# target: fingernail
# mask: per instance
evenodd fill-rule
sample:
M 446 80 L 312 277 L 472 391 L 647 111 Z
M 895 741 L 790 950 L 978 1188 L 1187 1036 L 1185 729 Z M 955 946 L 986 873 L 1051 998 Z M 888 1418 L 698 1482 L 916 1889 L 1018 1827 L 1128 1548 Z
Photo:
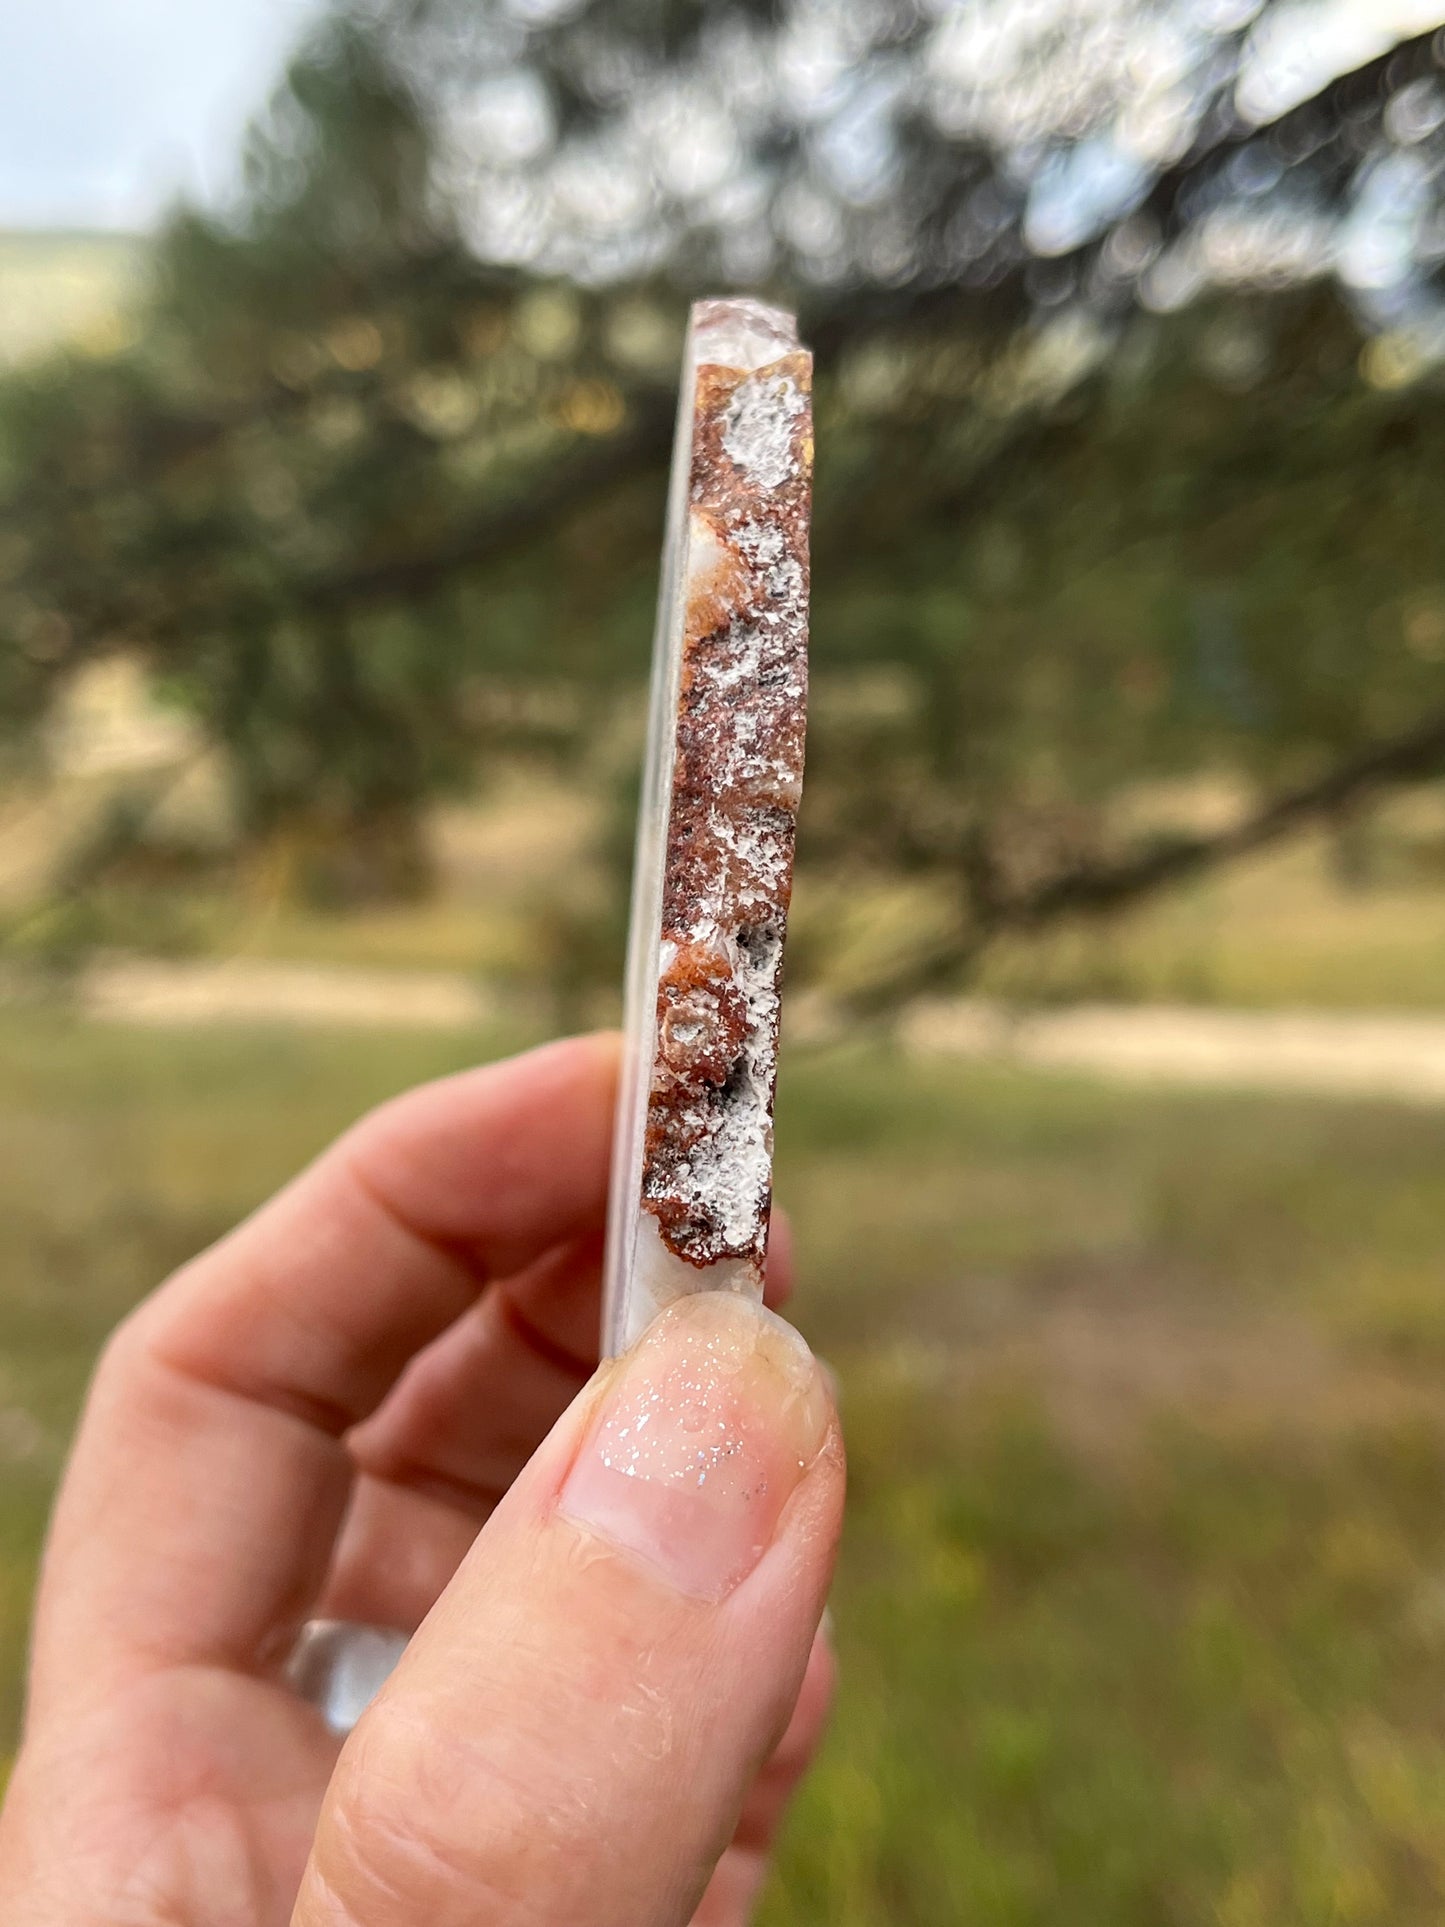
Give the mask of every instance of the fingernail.
M 559 1498 L 562 1513 L 657 1571 L 679 1591 L 700 1598 L 719 1600 L 745 1578 L 770 1544 L 783 1508 L 827 1438 L 832 1406 L 814 1359 L 801 1337 L 775 1314 L 735 1294 L 707 1292 L 680 1299 L 656 1319 L 618 1366 Z

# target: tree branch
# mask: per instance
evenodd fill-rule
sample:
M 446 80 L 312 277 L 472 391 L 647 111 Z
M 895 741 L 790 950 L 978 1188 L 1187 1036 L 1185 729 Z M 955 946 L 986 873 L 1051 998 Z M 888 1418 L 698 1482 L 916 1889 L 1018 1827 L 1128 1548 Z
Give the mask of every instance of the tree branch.
M 888 979 L 871 987 L 853 1003 L 862 1014 L 878 1014 L 910 999 L 953 986 L 993 940 L 1013 932 L 1034 932 L 1070 917 L 1100 918 L 1120 912 L 1179 882 L 1268 847 L 1310 825 L 1387 792 L 1445 773 L 1445 712 L 1438 712 L 1411 730 L 1370 745 L 1343 760 L 1312 781 L 1283 791 L 1232 825 L 1214 834 L 1174 838 L 1126 858 L 1066 870 L 1029 890 L 1012 895 L 999 891 L 991 869 L 988 889 L 980 895 L 968 866 L 977 863 L 977 852 L 960 853 L 958 879 L 974 914 L 965 927 L 929 946 Z
M 1165 232 L 1177 232 L 1187 217 L 1183 205 L 1202 183 L 1216 179 L 1241 150 L 1262 140 L 1272 143 L 1285 161 L 1314 154 L 1351 133 L 1357 116 L 1380 104 L 1383 94 L 1441 69 L 1440 34 L 1433 29 L 1396 43 L 1371 61 L 1336 75 L 1315 93 L 1267 122 L 1254 123 L 1239 116 L 1203 135 L 1179 161 L 1156 176 L 1138 211 L 1153 217 Z M 1349 159 L 1358 159 L 1357 151 L 1351 148 Z
M 295 585 L 294 603 L 307 610 L 410 596 L 461 570 L 482 565 L 545 532 L 554 523 L 667 455 L 674 413 L 671 401 L 650 397 L 636 408 L 630 428 L 556 463 L 530 493 L 521 494 L 455 532 L 447 541 L 420 555 L 402 556 Z
M 1375 794 L 1436 776 L 1445 768 L 1445 712 L 1405 733 L 1376 743 L 1337 764 L 1317 780 L 1283 792 L 1234 825 L 1212 835 L 1172 839 L 1129 859 L 1068 871 L 1023 894 L 995 902 L 990 929 L 1034 929 L 1065 916 L 1110 914 L 1186 877 L 1272 845 L 1306 825 L 1356 805 Z

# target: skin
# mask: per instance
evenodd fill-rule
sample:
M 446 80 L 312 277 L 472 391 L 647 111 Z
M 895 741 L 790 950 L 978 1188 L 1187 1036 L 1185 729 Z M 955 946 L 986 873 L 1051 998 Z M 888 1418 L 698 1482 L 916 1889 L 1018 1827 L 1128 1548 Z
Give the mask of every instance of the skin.
M 242 1226 L 171 1279 L 116 1331 L 97 1370 L 53 1522 L 40 1585 L 25 1736 L 0 1824 L 0 1916 L 12 1927 L 470 1927 L 482 1922 L 521 1927 L 740 1927 L 750 1916 L 783 1811 L 818 1742 L 832 1688 L 832 1661 L 819 1625 L 839 1527 L 844 1468 L 830 1396 L 806 1353 L 770 1315 L 712 1298 L 676 1333 L 667 1314 L 626 1360 L 596 1369 L 599 1258 L 617 1040 L 596 1037 L 557 1045 L 409 1093 L 365 1119 Z M 763 1538 L 737 1572 L 686 1525 L 647 1557 L 645 1538 L 588 1522 L 584 1468 L 625 1386 L 659 1384 L 663 1423 L 692 1427 L 669 1371 L 718 1357 L 726 1397 L 743 1401 L 747 1447 L 766 1467 Z M 343 1746 L 286 1683 L 283 1666 L 304 1620 L 333 1615 L 416 1632 L 401 1666 Z M 769 1298 L 787 1292 L 786 1232 L 776 1239 Z

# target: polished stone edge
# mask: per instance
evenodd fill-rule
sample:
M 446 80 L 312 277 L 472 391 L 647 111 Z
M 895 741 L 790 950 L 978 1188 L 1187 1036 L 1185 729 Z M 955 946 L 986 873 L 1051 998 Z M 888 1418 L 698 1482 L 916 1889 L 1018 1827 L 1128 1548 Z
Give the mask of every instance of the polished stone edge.
M 625 1344 L 658 1307 L 684 1290 L 724 1286 L 760 1293 L 771 1197 L 772 1126 L 783 954 L 804 756 L 812 461 L 811 363 L 790 316 L 750 300 L 698 303 L 690 327 L 655 659 L 648 772 L 640 821 L 629 976 L 629 1079 L 620 1108 L 608 1257 L 609 1337 Z

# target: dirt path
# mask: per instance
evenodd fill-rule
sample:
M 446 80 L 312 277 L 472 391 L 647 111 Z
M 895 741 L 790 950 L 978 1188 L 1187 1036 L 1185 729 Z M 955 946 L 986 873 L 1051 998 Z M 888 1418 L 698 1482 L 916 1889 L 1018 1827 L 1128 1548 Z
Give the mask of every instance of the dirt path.
M 497 1002 L 478 984 L 459 975 L 436 972 L 399 972 L 251 960 L 175 961 L 124 959 L 97 965 L 85 975 L 78 993 L 85 1014 L 105 1020 L 167 1027 L 252 1022 L 372 1028 L 466 1029 L 496 1018 Z
M 1173 1006 L 1081 1006 L 1023 1016 L 978 1001 L 920 1007 L 906 1022 L 906 1040 L 917 1051 L 1088 1072 L 1134 1082 L 1288 1090 L 1340 1096 L 1382 1096 L 1429 1104 L 1445 1104 L 1445 1018 L 1374 1012 L 1250 1011 Z
M 1260 1012 L 1175 1006 L 1082 1006 L 1025 1015 L 975 1000 L 921 1006 L 904 1022 L 904 1043 L 918 1053 L 1077 1071 L 1131 1082 L 1281 1090 L 1445 1104 L 1445 1017 L 1299 1011 Z M 482 985 L 459 975 L 431 972 L 393 972 L 255 961 L 179 962 L 127 959 L 96 966 L 81 984 L 80 1001 L 87 1014 L 109 1021 L 168 1026 L 287 1021 L 309 1025 L 461 1029 L 496 1020 L 500 1004 Z

